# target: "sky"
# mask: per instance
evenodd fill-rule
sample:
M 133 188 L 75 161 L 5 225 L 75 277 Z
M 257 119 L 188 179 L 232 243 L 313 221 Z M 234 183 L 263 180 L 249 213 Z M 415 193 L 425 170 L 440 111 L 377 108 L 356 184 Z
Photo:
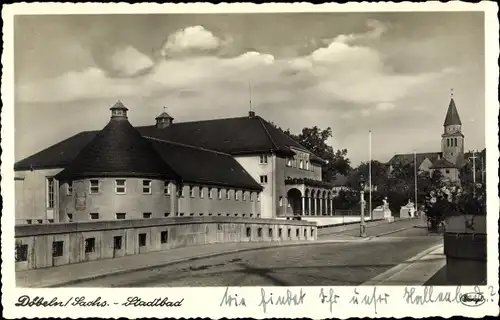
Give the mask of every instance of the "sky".
M 244 116 L 248 114 L 251 90 L 252 109 L 263 118 L 295 133 L 306 127 L 332 128 L 333 137 L 328 142 L 336 149 L 346 148 L 354 166 L 368 159 L 368 130 L 372 131 L 372 159 L 387 161 L 396 153 L 429 152 L 440 151 L 440 139 L 452 88 L 465 133 L 465 149 L 482 149 L 485 145 L 485 104 L 484 17 L 482 12 L 396 12 L 392 13 L 288 13 L 218 14 L 56 15 L 16 16 L 14 25 L 15 111 L 15 157 L 17 161 L 81 131 L 102 129 L 109 120 L 111 106 L 119 99 L 129 108 L 129 120 L 134 125 L 152 125 L 163 108 L 178 122 Z

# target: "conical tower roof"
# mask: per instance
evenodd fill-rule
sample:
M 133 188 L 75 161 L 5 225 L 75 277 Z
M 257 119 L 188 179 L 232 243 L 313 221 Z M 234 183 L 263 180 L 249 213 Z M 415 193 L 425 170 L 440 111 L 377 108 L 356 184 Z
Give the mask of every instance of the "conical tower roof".
M 450 101 L 448 109 L 444 123 L 444 126 L 453 125 L 462 125 L 456 106 L 453 97 L 452 97 Z
M 107 125 L 86 145 L 69 165 L 55 177 L 58 179 L 69 180 L 80 178 L 103 177 L 127 177 L 173 179 L 177 179 L 178 175 L 164 162 L 160 156 L 154 149 L 148 140 L 142 137 L 140 133 L 132 126 L 126 118 L 118 118 L 112 115 L 111 119 Z

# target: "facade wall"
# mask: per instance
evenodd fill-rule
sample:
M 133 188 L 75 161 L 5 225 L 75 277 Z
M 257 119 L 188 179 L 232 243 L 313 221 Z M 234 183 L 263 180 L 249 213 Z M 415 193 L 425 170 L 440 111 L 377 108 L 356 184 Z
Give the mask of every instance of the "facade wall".
M 275 196 L 275 166 L 274 156 L 270 154 L 266 154 L 267 158 L 267 163 L 261 163 L 260 155 L 254 155 L 236 156 L 235 159 L 254 179 L 263 186 L 263 189 L 260 196 L 260 205 L 261 217 L 269 219 L 274 217 L 275 207 L 273 204 Z M 261 184 L 261 176 L 267 177 L 267 182 Z
M 47 188 L 48 189 L 47 178 L 54 176 L 62 170 L 62 168 L 56 169 L 17 171 L 15 173 L 15 210 L 16 224 L 39 223 L 58 222 L 58 213 L 58 183 L 55 179 L 54 190 L 53 208 L 49 208 Z
M 125 219 L 140 219 L 144 218 L 144 213 L 151 213 L 150 217 L 155 218 L 164 217 L 171 209 L 171 198 L 175 196 L 171 191 L 169 195 L 164 192 L 164 180 L 151 180 L 151 192 L 148 194 L 143 193 L 143 180 L 150 180 L 148 179 L 126 178 L 125 190 L 125 194 L 118 194 L 115 189 L 115 180 L 123 180 L 120 178 L 98 178 L 92 179 L 76 180 L 72 182 L 72 186 L 73 190 L 71 194 L 68 193 L 68 183 L 62 181 L 59 190 L 60 200 L 59 221 L 64 222 L 70 222 L 69 214 L 72 216 L 72 221 L 94 221 L 91 215 L 98 213 L 98 220 L 116 220 L 116 213 L 125 213 Z M 90 193 L 90 180 L 99 180 L 99 190 L 97 194 Z
M 178 208 L 177 210 L 178 216 L 229 216 L 248 217 L 252 218 L 261 217 L 261 199 L 257 196 L 258 192 L 254 191 L 231 188 L 226 188 L 209 186 L 191 185 L 182 185 L 183 195 L 178 197 Z M 221 192 L 221 196 L 219 199 L 219 189 Z M 226 197 L 229 192 L 229 199 Z M 212 191 L 210 198 L 210 190 Z M 202 191 L 200 194 L 200 187 Z
M 68 223 L 37 225 L 17 225 L 15 231 L 16 255 L 15 270 L 25 270 L 118 257 L 128 255 L 135 255 L 155 251 L 167 250 L 173 248 L 214 243 L 232 242 L 271 241 L 313 241 L 317 239 L 317 228 L 315 223 L 300 221 L 215 217 L 179 217 L 142 220 L 126 220 L 89 223 Z M 54 250 L 56 240 L 59 242 L 59 250 Z
M 450 181 L 451 182 L 459 182 L 459 170 L 456 168 L 442 168 L 438 169 L 432 169 L 431 171 L 431 175 L 435 170 L 439 170 L 441 173 L 444 179 L 446 179 Z
M 315 180 L 322 180 L 322 167 L 315 164 L 311 164 L 310 159 L 310 154 L 305 152 L 294 150 L 296 154 L 294 158 L 284 159 L 285 173 L 285 177 L 298 178 L 307 178 Z M 300 162 L 302 160 L 302 167 L 301 169 Z
M 449 161 L 455 164 L 463 160 L 464 152 L 464 138 L 461 136 L 449 136 L 445 134 L 442 138 L 441 145 L 441 150 L 443 153 L 443 157 Z M 457 145 L 452 144 L 448 145 L 448 141 L 455 140 L 456 138 Z M 447 130 L 451 128 L 447 128 Z M 454 126 L 449 126 L 452 127 Z
M 432 166 L 432 162 L 427 158 L 423 160 L 418 169 L 422 171 L 429 171 L 431 166 Z

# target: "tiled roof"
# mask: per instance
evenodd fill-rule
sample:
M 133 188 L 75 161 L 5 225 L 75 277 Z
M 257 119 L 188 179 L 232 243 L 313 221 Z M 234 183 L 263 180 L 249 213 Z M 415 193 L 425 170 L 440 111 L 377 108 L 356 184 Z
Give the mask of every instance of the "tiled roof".
M 55 168 L 62 168 L 69 164 L 77 155 L 96 135 L 98 131 L 84 131 L 51 146 L 14 164 L 14 170 L 46 169 Z
M 150 139 L 151 143 L 154 148 L 160 155 L 165 162 L 181 177 L 182 181 L 194 183 L 242 188 L 246 188 L 252 190 L 262 190 L 262 186 L 256 182 L 238 162 L 230 155 L 200 148 L 162 140 Z
M 78 153 L 78 155 L 55 177 L 60 180 L 94 177 L 114 177 L 118 176 L 123 177 L 145 177 L 169 179 L 178 179 L 178 175 L 166 164 L 158 153 L 157 153 L 148 140 L 144 139 L 140 134 L 126 119 L 122 120 L 112 120 Z
M 414 161 L 414 155 L 413 153 L 409 153 L 407 154 L 397 154 L 395 155 L 389 160 L 388 164 L 393 165 L 398 165 L 411 163 L 412 165 Z M 417 163 L 417 167 L 419 167 L 426 158 L 430 160 L 433 163 L 439 159 L 443 153 L 439 152 L 429 152 L 427 153 L 417 153 L 416 156 Z
M 252 154 L 267 152 L 274 152 L 289 156 L 293 155 L 292 148 L 311 152 L 261 117 L 254 116 L 252 117 L 242 117 L 189 122 L 174 123 L 167 127 L 162 129 L 151 126 L 136 127 L 142 136 L 155 138 L 203 148 L 233 155 Z M 87 131 L 76 135 L 18 162 L 14 166 L 15 170 L 29 170 L 32 165 L 34 169 L 61 168 L 69 164 L 84 147 L 97 135 L 98 131 Z M 310 161 L 322 162 L 323 160 L 313 154 Z
M 444 126 L 451 125 L 462 125 L 459 115 L 453 98 L 451 98 L 449 105 L 444 123 Z
M 444 158 L 442 158 L 433 163 L 433 165 L 429 168 L 432 169 L 449 168 L 456 168 L 457 166 Z

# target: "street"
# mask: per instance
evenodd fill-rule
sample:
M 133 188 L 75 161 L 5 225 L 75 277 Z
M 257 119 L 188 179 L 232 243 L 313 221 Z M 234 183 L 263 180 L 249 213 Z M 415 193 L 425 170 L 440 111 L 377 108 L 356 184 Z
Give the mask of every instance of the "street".
M 424 250 L 439 243 L 443 237 L 427 235 L 427 230 L 422 228 L 410 228 L 364 241 L 355 240 L 350 241 L 292 247 L 271 248 L 230 254 L 167 266 L 109 276 L 67 286 L 74 287 L 167 287 L 190 286 L 311 286 L 328 285 L 334 286 L 349 285 L 358 285 L 405 261 Z M 366 229 L 368 236 L 385 233 L 391 229 L 395 231 L 403 228 L 396 223 Z M 351 230 L 335 234 L 329 234 L 324 230 L 321 240 L 338 238 L 342 236 L 355 238 L 359 234 L 359 230 Z M 409 225 L 408 221 L 400 225 Z

